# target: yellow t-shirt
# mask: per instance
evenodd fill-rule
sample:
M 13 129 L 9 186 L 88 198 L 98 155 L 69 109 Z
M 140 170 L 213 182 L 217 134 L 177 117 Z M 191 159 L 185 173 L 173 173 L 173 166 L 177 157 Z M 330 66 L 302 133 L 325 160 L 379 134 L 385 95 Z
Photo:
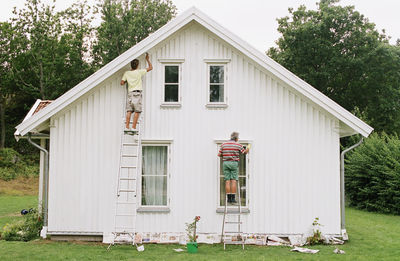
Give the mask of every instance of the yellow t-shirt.
M 146 74 L 147 70 L 145 69 L 135 69 L 137 70 L 126 71 L 123 76 L 122 79 L 123 81 L 128 82 L 128 92 L 130 92 L 136 90 L 142 90 L 142 81 L 141 77 L 145 74 Z

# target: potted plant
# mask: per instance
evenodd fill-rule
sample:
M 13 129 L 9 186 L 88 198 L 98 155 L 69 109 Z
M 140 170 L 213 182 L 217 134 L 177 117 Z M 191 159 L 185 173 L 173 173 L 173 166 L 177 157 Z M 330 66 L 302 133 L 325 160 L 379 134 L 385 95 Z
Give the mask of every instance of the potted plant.
M 187 249 L 189 253 L 197 253 L 198 248 L 197 241 L 198 236 L 196 234 L 197 223 L 200 219 L 200 216 L 195 216 L 194 220 L 190 223 L 186 223 L 186 229 L 187 235 L 189 239 L 189 242 L 187 242 Z

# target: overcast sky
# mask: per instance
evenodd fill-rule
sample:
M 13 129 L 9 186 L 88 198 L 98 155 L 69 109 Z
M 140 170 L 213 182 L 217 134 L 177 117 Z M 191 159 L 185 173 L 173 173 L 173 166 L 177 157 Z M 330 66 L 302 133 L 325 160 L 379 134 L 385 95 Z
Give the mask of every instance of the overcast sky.
M 270 47 L 275 46 L 275 42 L 279 37 L 277 30 L 278 25 L 275 19 L 288 15 L 288 7 L 296 8 L 303 4 L 309 9 L 316 9 L 316 4 L 317 0 L 172 0 L 178 9 L 178 15 L 192 6 L 195 6 L 213 19 L 232 32 L 243 39 L 256 48 L 264 52 Z M 394 44 L 396 40 L 400 38 L 400 0 L 341 0 L 339 5 L 354 5 L 356 9 L 367 17 L 370 21 L 375 23 L 378 30 L 385 29 L 387 35 L 392 37 L 390 42 Z M 5 21 L 12 16 L 12 10 L 15 5 L 19 8 L 23 7 L 25 0 L 1 0 L 0 21 Z M 56 0 L 56 8 L 60 10 L 64 9 L 72 4 L 76 0 Z M 95 0 L 89 0 L 89 3 L 95 3 Z M 44 0 L 44 2 L 51 2 L 51 0 Z

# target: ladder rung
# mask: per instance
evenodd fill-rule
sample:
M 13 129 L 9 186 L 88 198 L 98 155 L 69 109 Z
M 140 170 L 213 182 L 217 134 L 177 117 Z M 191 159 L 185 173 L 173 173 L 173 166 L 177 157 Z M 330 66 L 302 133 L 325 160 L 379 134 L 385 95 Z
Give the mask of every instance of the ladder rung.
M 120 180 L 136 180 L 136 178 L 120 178 Z
M 122 157 L 137 157 L 137 155 L 133 154 L 122 154 Z
M 119 192 L 136 192 L 136 190 L 122 189 L 120 189 Z
M 115 216 L 137 216 L 135 215 L 121 214 L 119 214 L 117 215 Z
M 121 168 L 136 168 L 136 166 L 121 166 Z
M 136 146 L 139 144 L 137 143 L 123 143 L 124 146 Z
M 225 221 L 225 224 L 242 224 L 241 220 L 240 222 L 238 221 L 237 221 Z
M 233 233 L 237 234 L 241 234 L 244 232 L 234 231 L 224 231 L 224 235 L 226 233 L 232 234 Z

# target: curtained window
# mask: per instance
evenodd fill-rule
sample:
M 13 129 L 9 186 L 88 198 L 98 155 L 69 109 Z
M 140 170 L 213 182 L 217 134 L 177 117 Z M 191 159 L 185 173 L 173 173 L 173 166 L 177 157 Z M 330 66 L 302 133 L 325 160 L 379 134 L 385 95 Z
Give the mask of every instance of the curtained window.
M 168 146 L 164 145 L 145 145 L 141 148 L 143 148 L 142 159 L 141 202 L 141 206 L 167 206 L 167 192 L 168 163 Z

